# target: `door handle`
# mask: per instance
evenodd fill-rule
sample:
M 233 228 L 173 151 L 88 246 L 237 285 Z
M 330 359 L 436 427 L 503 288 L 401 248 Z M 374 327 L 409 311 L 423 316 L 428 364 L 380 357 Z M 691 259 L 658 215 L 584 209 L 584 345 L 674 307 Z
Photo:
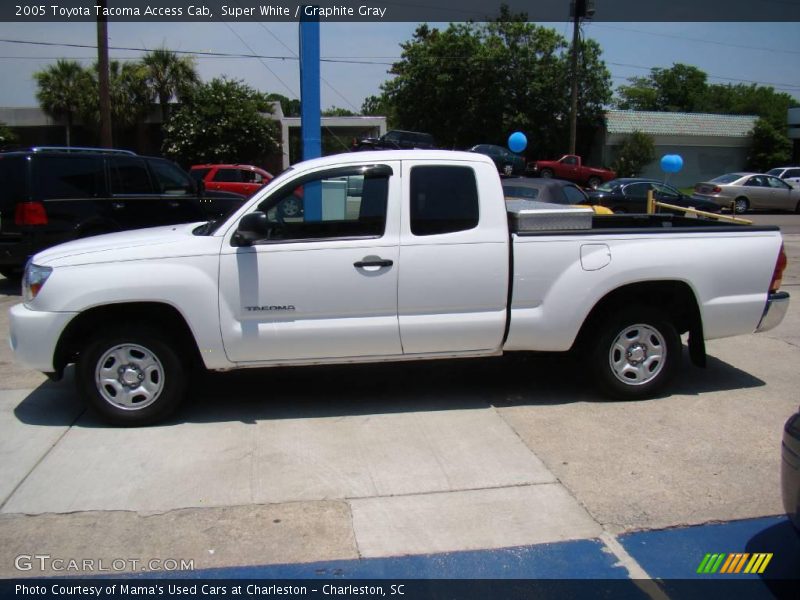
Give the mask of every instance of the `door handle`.
M 123 202 L 112 202 L 112 204 L 111 205 L 113 209 L 122 209 L 125 207 L 125 203 Z
M 376 267 L 389 267 L 393 265 L 393 261 L 389 259 L 377 259 L 373 260 L 368 260 L 358 261 L 354 263 L 355 268 Z

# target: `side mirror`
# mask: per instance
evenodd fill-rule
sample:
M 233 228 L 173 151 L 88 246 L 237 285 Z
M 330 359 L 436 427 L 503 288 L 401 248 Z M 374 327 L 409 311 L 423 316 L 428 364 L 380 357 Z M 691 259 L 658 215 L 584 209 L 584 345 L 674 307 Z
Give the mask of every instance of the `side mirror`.
M 243 216 L 238 225 L 235 235 L 235 239 L 238 245 L 247 246 L 258 240 L 266 238 L 269 231 L 269 224 L 266 213 L 260 211 L 256 211 Z

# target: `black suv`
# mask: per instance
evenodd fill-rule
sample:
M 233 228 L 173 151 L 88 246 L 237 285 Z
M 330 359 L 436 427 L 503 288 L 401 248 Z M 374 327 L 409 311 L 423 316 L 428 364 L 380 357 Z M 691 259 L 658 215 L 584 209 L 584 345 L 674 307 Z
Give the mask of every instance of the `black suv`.
M 432 134 L 398 130 L 392 130 L 378 138 L 366 138 L 359 141 L 355 144 L 354 150 L 372 150 L 395 149 L 431 149 L 436 148 Z
M 26 150 L 0 153 L 0 272 L 7 277 L 18 273 L 30 256 L 43 249 L 69 240 L 115 231 L 207 220 L 210 212 L 205 204 L 215 204 L 219 199 L 201 198 L 202 189 L 177 165 L 167 159 L 141 156 L 129 151 L 88 148 L 37 147 Z M 239 206 L 245 197 L 240 197 L 234 205 Z

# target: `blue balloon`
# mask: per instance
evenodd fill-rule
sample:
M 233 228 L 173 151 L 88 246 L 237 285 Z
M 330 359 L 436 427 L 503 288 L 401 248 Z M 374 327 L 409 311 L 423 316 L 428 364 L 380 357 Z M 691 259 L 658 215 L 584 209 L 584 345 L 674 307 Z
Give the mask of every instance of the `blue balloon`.
M 662 157 L 660 162 L 662 170 L 667 173 L 677 173 L 682 169 L 683 165 L 683 160 L 681 156 L 676 154 L 671 155 L 667 154 Z
M 527 139 L 524 133 L 518 131 L 511 134 L 508 139 L 508 146 L 510 150 L 516 153 L 522 152 L 527 146 Z

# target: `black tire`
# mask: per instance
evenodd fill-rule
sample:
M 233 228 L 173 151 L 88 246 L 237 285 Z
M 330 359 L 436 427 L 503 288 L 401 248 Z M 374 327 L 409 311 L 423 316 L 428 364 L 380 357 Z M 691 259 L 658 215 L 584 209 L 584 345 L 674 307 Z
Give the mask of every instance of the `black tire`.
M 554 174 L 552 170 L 553 169 L 546 168 L 541 170 L 540 175 L 543 178 L 552 178 Z
M 590 368 L 595 382 L 603 394 L 615 399 L 632 400 L 647 398 L 657 394 L 673 378 L 681 359 L 681 340 L 674 326 L 664 313 L 656 309 L 644 308 L 623 309 L 600 321 L 587 341 Z M 626 353 L 621 353 L 624 346 Z
M 734 214 L 742 214 L 746 213 L 749 208 L 749 200 L 745 197 L 739 197 L 734 200 Z
M 156 332 L 145 325 L 128 325 L 101 331 L 93 336 L 81 352 L 76 367 L 76 381 L 79 392 L 102 418 L 111 424 L 123 426 L 138 426 L 151 424 L 165 419 L 177 409 L 185 394 L 188 371 L 188 362 Z M 100 383 L 103 368 L 117 374 L 120 378 L 105 386 Z M 127 408 L 123 408 L 125 392 L 132 395 Z M 122 377 L 130 377 L 135 381 L 127 386 Z M 121 349 L 117 357 L 109 354 L 116 349 Z M 125 356 L 129 362 L 125 363 L 117 358 Z M 146 389 L 145 382 L 158 393 Z M 147 368 L 148 364 L 153 365 L 149 371 L 139 367 Z M 141 375 L 139 382 L 135 382 L 136 375 Z
M 589 187 L 593 189 L 596 189 L 602 182 L 602 180 L 598 177 L 590 177 L 587 182 Z

